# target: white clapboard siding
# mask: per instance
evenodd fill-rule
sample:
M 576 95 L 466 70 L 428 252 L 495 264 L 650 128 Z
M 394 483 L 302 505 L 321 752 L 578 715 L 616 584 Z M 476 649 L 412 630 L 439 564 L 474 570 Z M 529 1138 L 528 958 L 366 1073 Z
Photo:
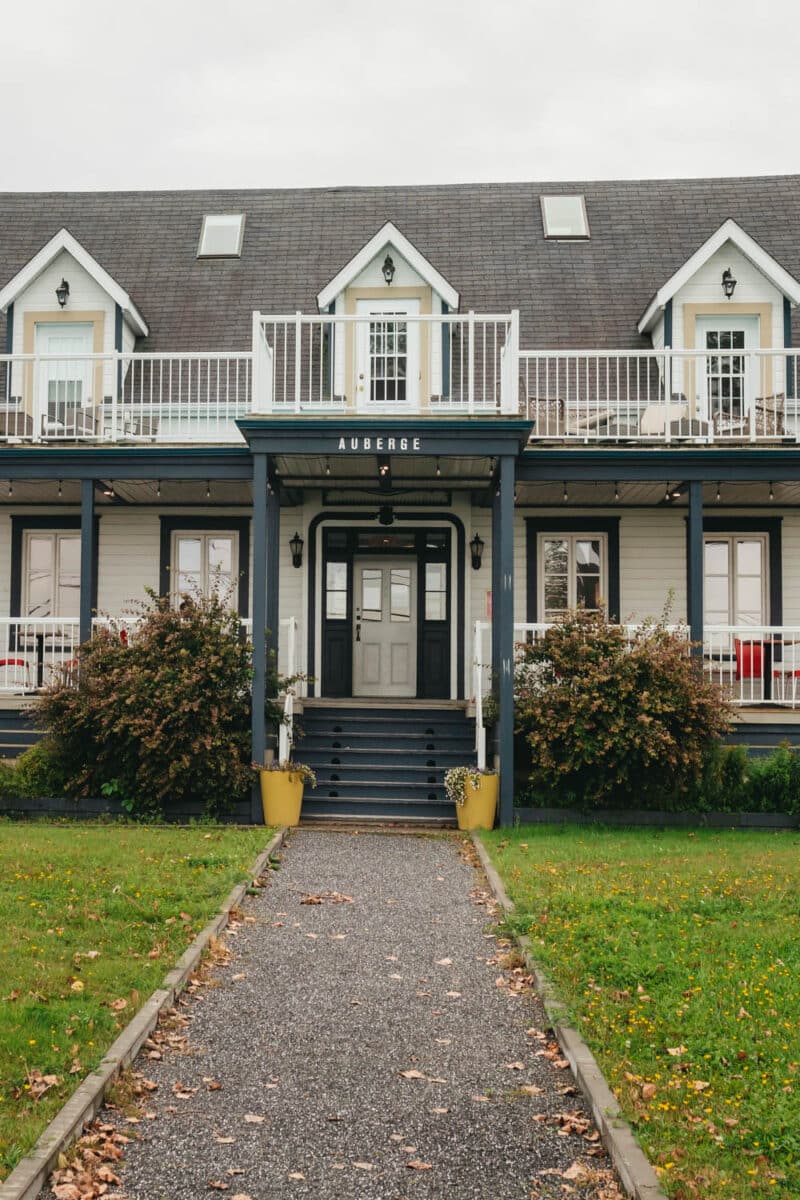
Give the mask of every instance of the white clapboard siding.
M 56 299 L 55 289 L 64 277 L 68 280 L 70 289 L 68 303 L 63 312 L 68 315 L 75 314 L 75 321 L 80 319 L 79 313 L 103 311 L 104 317 L 103 352 L 114 350 L 115 314 L 115 305 L 108 293 L 77 263 L 67 251 L 62 251 L 14 302 L 13 354 L 23 354 L 24 312 L 51 312 L 58 315 L 62 312 Z
M 685 348 L 684 304 L 712 304 L 718 307 L 718 313 L 725 315 L 727 306 L 747 303 L 772 305 L 771 346 L 778 347 L 783 345 L 783 295 L 734 245 L 728 244 L 715 253 L 676 295 L 673 301 L 673 347 Z M 738 282 L 731 303 L 723 295 L 721 284 L 722 271 L 729 267 Z

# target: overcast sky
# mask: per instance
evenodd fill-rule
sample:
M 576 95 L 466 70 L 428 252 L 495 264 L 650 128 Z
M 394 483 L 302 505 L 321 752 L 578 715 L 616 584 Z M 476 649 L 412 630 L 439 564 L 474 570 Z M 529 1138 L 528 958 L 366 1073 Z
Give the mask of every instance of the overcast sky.
M 1 52 L 4 99 L 0 190 L 41 190 L 307 186 L 787 173 L 799 170 L 797 119 L 800 72 L 799 0 L 593 0 L 280 0 L 159 0 L 123 4 L 116 0 L 5 0 Z

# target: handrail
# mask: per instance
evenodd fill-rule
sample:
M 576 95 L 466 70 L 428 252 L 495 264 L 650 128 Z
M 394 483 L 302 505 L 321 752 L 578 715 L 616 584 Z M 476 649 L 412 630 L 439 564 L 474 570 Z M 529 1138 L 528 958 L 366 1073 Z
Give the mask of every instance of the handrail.
M 486 732 L 483 720 L 483 672 L 485 664 L 483 662 L 483 639 L 484 631 L 490 628 L 490 623 L 480 621 L 476 621 L 474 628 L 473 683 L 476 728 L 475 733 L 475 747 L 478 770 L 486 769 Z
M 279 762 L 290 760 L 293 741 L 294 700 L 295 696 L 294 687 L 288 686 L 284 695 L 284 707 L 283 718 L 279 730 L 279 745 L 278 752 Z M 297 621 L 295 617 L 281 619 L 280 624 L 281 628 L 287 627 L 288 633 L 286 648 L 286 674 L 291 677 L 296 671 L 296 645 Z

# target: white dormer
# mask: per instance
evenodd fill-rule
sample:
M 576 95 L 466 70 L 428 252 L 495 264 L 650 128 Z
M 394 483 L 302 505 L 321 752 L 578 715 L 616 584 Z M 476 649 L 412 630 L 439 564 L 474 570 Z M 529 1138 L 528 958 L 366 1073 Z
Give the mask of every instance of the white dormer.
M 72 341 L 80 353 L 107 353 L 116 349 L 131 351 L 138 336 L 147 336 L 148 327 L 130 296 L 102 266 L 66 229 L 62 228 L 0 291 L 0 311 L 12 310 L 12 353 L 48 353 L 53 338 L 68 352 L 67 341 Z
M 421 308 L 422 312 L 455 311 L 459 305 L 459 294 L 420 251 L 412 244 L 392 222 L 387 222 L 335 276 L 317 296 L 319 311 L 330 311 L 332 303 L 336 305 L 335 312 L 355 311 L 354 303 L 359 289 L 379 289 L 389 297 L 414 289 L 428 306 Z M 391 282 L 383 275 L 387 255 L 391 261 Z
M 784 345 L 784 302 L 793 307 L 800 304 L 800 283 L 733 220 L 729 219 L 712 234 L 658 290 L 638 323 L 639 333 L 649 333 L 655 348 L 660 349 L 666 343 L 675 349 L 705 349 L 705 333 L 713 328 L 739 326 L 746 332 L 748 349 L 778 348 Z M 731 295 L 727 294 L 722 279 L 726 272 L 735 283 Z

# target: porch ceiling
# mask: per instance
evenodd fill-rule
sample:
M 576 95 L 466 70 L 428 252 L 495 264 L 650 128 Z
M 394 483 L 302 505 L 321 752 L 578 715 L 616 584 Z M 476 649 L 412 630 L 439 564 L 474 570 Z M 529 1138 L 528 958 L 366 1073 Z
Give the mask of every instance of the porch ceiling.
M 614 481 L 609 480 L 554 482 L 519 482 L 516 487 L 517 507 L 593 508 L 597 506 L 619 508 L 630 506 L 648 507 L 665 506 L 688 509 L 688 490 L 681 487 L 683 480 L 674 477 L 668 481 Z M 800 506 L 800 482 L 775 480 L 772 485 L 773 501 L 769 499 L 770 482 L 748 483 L 727 482 L 722 480 L 719 485 L 719 501 L 717 481 L 703 485 L 703 505 L 709 514 L 721 508 L 774 508 Z M 666 501 L 667 482 L 671 492 L 681 491 L 681 495 Z M 565 486 L 567 497 L 564 501 Z
M 488 481 L 494 469 L 494 460 L 489 456 L 407 456 L 389 454 L 388 459 L 393 483 L 405 486 L 418 483 L 426 487 L 473 488 Z M 377 455 L 341 456 L 316 455 L 278 455 L 275 460 L 281 482 L 291 486 L 339 486 L 350 481 L 358 484 L 379 484 L 379 459 Z
M 99 477 L 95 493 L 95 504 L 98 509 L 118 507 L 122 505 L 215 507 L 220 506 L 252 507 L 252 484 L 244 481 L 214 480 L 204 481 L 182 480 L 125 480 L 113 479 L 107 474 Z M 81 482 L 65 479 L 60 483 L 56 480 L 15 480 L 9 493 L 9 483 L 0 476 L 0 507 L 7 508 L 19 506 L 79 506 L 81 502 Z M 105 485 L 113 485 L 114 496 L 104 495 Z

